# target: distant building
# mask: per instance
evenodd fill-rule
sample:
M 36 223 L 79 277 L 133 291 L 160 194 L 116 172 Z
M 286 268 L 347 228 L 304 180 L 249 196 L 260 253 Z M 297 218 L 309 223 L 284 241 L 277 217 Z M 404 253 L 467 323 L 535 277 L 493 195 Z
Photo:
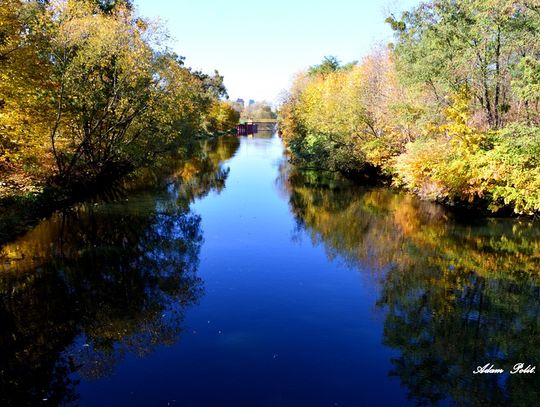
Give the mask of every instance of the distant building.
M 249 101 L 249 106 L 251 106 L 255 104 L 255 100 L 251 99 Z

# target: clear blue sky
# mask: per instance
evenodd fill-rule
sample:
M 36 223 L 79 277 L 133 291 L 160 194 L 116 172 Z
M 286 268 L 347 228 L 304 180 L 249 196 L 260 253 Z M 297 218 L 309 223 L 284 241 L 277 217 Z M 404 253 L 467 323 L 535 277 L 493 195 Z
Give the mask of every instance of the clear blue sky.
M 344 62 L 361 59 L 376 44 L 385 44 L 391 37 L 391 32 L 384 20 L 389 11 L 397 12 L 413 7 L 420 0 L 335 0 L 331 1 L 311 0 L 275 0 L 271 1 L 249 0 L 134 0 L 142 16 L 162 19 L 172 37 L 170 47 L 179 54 L 185 56 L 187 65 L 210 73 L 217 68 L 223 76 L 231 99 L 239 98 L 274 101 L 280 92 L 288 87 L 292 76 L 297 72 L 319 62 L 326 55 L 334 55 Z

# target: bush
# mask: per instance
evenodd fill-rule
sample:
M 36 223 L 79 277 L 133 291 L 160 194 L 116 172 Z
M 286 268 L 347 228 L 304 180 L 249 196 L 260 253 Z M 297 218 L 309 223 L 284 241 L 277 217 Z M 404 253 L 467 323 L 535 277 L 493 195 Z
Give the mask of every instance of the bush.
M 483 170 L 483 176 L 486 190 L 491 194 L 492 200 L 490 207 L 494 212 L 505 206 L 511 206 L 517 214 L 531 214 L 540 212 L 540 129 L 535 127 L 528 127 L 520 125 L 512 125 L 497 133 L 494 142 L 494 147 L 485 153 L 484 160 L 486 164 Z

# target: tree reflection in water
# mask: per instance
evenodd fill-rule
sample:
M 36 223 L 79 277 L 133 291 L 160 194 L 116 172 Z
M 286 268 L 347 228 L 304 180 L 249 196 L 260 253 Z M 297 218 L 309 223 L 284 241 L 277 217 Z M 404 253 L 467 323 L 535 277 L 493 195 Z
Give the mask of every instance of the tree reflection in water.
M 232 156 L 239 146 L 238 139 L 223 139 L 218 141 L 200 143 L 192 153 L 193 159 L 181 165 L 167 185 L 150 192 L 140 192 L 130 196 L 129 201 L 96 205 L 86 204 L 64 213 L 58 213 L 18 240 L 0 249 L 0 364 L 0 404 L 18 406 L 71 404 L 77 400 L 77 381 L 73 377 L 98 378 L 110 374 L 118 362 L 128 353 L 145 356 L 157 346 L 175 343 L 181 335 L 184 309 L 198 300 L 203 291 L 202 281 L 196 275 L 200 247 L 203 240 L 199 217 L 190 212 L 189 203 L 213 190 L 220 191 L 224 186 L 228 172 L 220 163 Z
M 399 356 L 392 360 L 393 368 L 389 375 L 398 376 L 409 391 L 409 397 L 420 405 L 429 405 L 444 401 L 459 405 L 537 405 L 540 395 L 540 375 L 508 375 L 512 366 L 520 362 L 540 366 L 540 225 L 535 221 L 491 219 L 461 222 L 441 207 L 383 189 L 362 189 L 329 174 L 296 171 L 283 166 L 280 181 L 290 197 L 290 205 L 300 229 L 310 235 L 314 243 L 324 245 L 330 258 L 340 257 L 361 270 L 370 270 L 380 287 L 378 307 L 385 310 L 384 344 L 399 351 Z M 492 363 L 506 370 L 504 375 L 473 375 L 476 366 Z

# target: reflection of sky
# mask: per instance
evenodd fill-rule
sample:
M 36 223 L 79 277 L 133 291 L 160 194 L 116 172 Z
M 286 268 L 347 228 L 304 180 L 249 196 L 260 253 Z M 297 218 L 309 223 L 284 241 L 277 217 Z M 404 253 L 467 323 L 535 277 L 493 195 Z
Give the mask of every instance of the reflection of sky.
M 433 395 L 443 398 L 463 393 L 466 401 L 492 395 L 495 406 L 503 397 L 537 399 L 538 375 L 516 385 L 506 376 L 469 379 L 468 372 L 485 359 L 496 363 L 538 360 L 538 279 L 529 271 L 537 270 L 538 223 L 521 220 L 481 220 L 463 223 L 440 207 L 385 188 L 356 187 L 333 174 L 295 171 L 287 164 L 280 139 L 256 136 L 220 139 L 225 144 L 207 145 L 197 153 L 191 178 L 169 184 L 169 188 L 129 193 L 125 202 L 82 205 L 64 221 L 57 214 L 5 248 L 14 255 L 15 273 L 4 273 L 2 320 L 8 360 L 17 361 L 6 377 L 10 380 L 36 359 L 42 367 L 35 376 L 49 377 L 48 363 L 57 359 L 53 351 L 67 348 L 61 361 L 82 367 L 74 377 L 83 379 L 73 392 L 81 394 L 81 405 L 290 406 L 407 405 L 407 391 L 424 400 Z M 33 369 L 25 369 L 21 382 L 33 388 L 42 385 L 32 377 Z M 232 157 L 218 166 L 216 157 Z M 33 345 L 22 353 L 17 346 Z M 499 383 L 500 390 L 484 387 Z M 58 256 L 59 244 L 65 257 Z
M 164 403 L 176 399 L 180 405 L 297 405 L 301 406 L 336 405 L 356 405 L 355 401 L 362 400 L 373 405 L 406 405 L 405 391 L 400 388 L 399 380 L 387 378 L 393 351 L 381 346 L 382 322 L 379 314 L 373 312 L 377 293 L 369 279 L 364 279 L 340 262 L 329 262 L 322 246 L 313 246 L 309 237 L 293 242 L 291 238 L 296 226 L 287 202 L 276 192 L 276 180 L 282 147 L 278 139 L 243 138 L 236 156 L 225 165 L 231 168 L 225 189 L 219 194 L 213 193 L 192 205 L 194 212 L 201 215 L 205 243 L 201 248 L 198 276 L 204 280 L 205 292 L 199 304 L 186 312 L 185 333 L 179 343 L 170 348 L 158 350 L 146 360 L 127 359 L 110 380 L 83 384 L 80 388 L 83 402 L 97 404 L 102 394 L 109 394 L 111 404 L 132 403 L 143 405 Z M 388 390 L 381 394 L 382 385 Z
M 390 38 L 390 28 L 383 22 L 390 13 L 408 9 L 419 2 L 418 0 L 380 0 L 376 1 L 342 0 L 327 1 L 317 0 L 276 0 L 269 2 L 242 0 L 200 0 L 196 1 L 180 0 L 135 0 L 143 16 L 159 17 L 165 20 L 173 37 L 172 48 L 178 53 L 187 57 L 187 64 L 208 72 L 218 69 L 225 77 L 225 82 L 232 98 L 273 100 L 281 90 L 287 88 L 291 76 L 300 70 L 317 63 L 326 55 L 335 55 L 344 62 L 361 59 L 376 42 L 386 43 Z

